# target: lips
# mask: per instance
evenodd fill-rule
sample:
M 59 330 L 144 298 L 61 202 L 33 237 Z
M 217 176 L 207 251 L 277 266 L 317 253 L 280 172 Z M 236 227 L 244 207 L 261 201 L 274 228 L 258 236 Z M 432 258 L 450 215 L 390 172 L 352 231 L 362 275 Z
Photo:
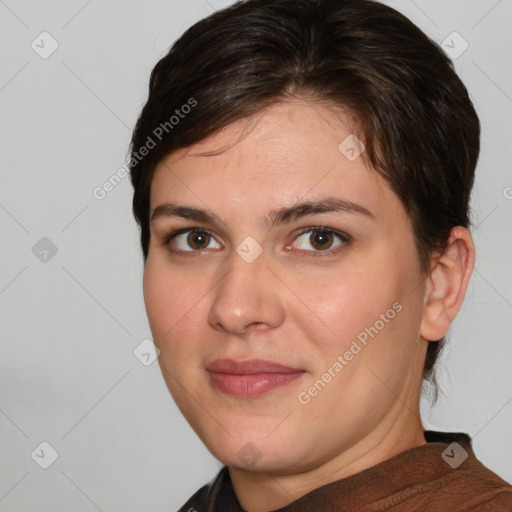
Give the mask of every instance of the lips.
M 301 372 L 304 370 L 288 367 L 272 361 L 258 359 L 254 359 L 243 361 L 238 361 L 231 359 L 218 359 L 207 365 L 206 369 L 211 372 L 244 375 L 268 373 L 292 373 Z
M 254 359 L 243 361 L 238 361 L 231 359 L 219 359 L 208 364 L 206 368 L 209 373 L 213 386 L 218 390 L 224 393 L 241 397 L 254 397 L 259 396 L 279 387 L 289 384 L 302 376 L 305 372 L 304 370 L 290 367 L 271 361 L 259 359 Z

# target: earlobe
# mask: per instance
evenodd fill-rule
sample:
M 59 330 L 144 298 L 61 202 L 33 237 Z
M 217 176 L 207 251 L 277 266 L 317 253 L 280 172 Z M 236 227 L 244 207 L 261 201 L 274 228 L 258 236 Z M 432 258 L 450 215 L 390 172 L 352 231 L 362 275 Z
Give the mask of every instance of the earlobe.
M 445 336 L 451 323 L 461 307 L 474 265 L 475 254 L 473 241 L 470 232 L 465 228 L 457 225 L 451 232 L 448 245 L 445 252 L 433 260 L 433 268 L 427 278 L 425 290 L 423 318 L 420 329 L 420 336 L 429 341 L 437 341 Z

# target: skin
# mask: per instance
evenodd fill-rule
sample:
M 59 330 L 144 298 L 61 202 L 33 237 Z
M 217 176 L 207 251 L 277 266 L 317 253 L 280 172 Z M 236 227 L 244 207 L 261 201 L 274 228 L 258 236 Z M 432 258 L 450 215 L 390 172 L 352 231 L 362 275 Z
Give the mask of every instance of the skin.
M 432 259 L 432 271 L 427 277 L 421 272 L 410 220 L 400 201 L 381 177 L 367 166 L 362 156 L 351 162 L 337 147 L 353 130 L 349 120 L 311 101 L 296 99 L 277 104 L 256 117 L 239 121 L 193 146 L 172 153 L 158 164 L 152 184 L 151 209 L 166 202 L 212 210 L 220 219 L 215 225 L 172 217 L 157 217 L 151 224 L 151 240 L 144 275 L 145 304 L 164 379 L 181 412 L 212 454 L 228 467 L 235 491 L 243 509 L 260 512 L 281 508 L 318 487 L 362 471 L 405 450 L 425 443 L 418 406 L 427 341 L 443 338 L 460 307 L 474 263 L 474 247 L 468 230 L 454 227 L 446 253 Z M 227 357 L 235 359 L 264 358 L 306 371 L 298 380 L 254 398 L 235 397 L 215 389 L 204 366 L 213 360 Z M 374 218 L 354 213 L 332 212 L 311 215 L 270 227 L 263 222 L 271 210 L 329 196 L 355 202 L 371 211 Z M 360 333 L 376 322 L 396 302 L 402 308 L 307 404 L 299 403 L 298 394 L 307 390 L 347 351 Z M 164 237 L 176 229 L 208 228 L 214 236 L 201 247 L 187 245 L 187 233 L 164 245 Z M 321 226 L 350 234 L 349 243 L 334 236 L 318 248 L 315 229 L 299 236 L 298 229 Z M 254 238 L 264 250 L 252 263 L 247 263 L 235 250 L 248 235 Z M 252 459 L 238 456 L 242 447 L 252 455 Z M 323 248 L 338 251 L 329 255 Z

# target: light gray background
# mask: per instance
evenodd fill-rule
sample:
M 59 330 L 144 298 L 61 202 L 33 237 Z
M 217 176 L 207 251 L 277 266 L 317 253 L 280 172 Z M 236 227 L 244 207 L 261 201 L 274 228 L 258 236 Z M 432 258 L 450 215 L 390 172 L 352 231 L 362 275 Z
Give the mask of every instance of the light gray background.
M 132 188 L 127 177 L 101 201 L 93 198 L 92 189 L 103 184 L 125 162 L 131 131 L 146 97 L 150 69 L 185 28 L 227 2 L 209 0 L 163 1 L 77 0 L 55 1 L 0 0 L 0 32 L 2 55 L 0 82 L 2 187 L 0 191 L 1 253 L 0 279 L 1 337 L 0 376 L 0 511 L 176 511 L 196 489 L 212 478 L 220 467 L 181 417 L 165 386 L 157 362 L 147 368 L 132 354 L 136 346 L 151 335 L 145 314 L 142 293 L 142 258 L 131 208 Z M 512 277 L 511 252 L 512 188 L 511 159 L 512 90 L 511 53 L 512 0 L 399 0 L 387 2 L 408 16 L 439 43 L 456 30 L 470 45 L 454 62 L 459 73 L 467 85 L 483 123 L 482 151 L 473 199 L 477 263 L 464 306 L 452 327 L 450 343 L 442 359 L 441 381 L 445 394 L 434 409 L 422 402 L 424 424 L 433 429 L 471 433 L 478 458 L 505 479 L 512 482 L 512 396 L 511 357 Z M 43 30 L 49 32 L 60 46 L 49 58 L 43 59 L 30 46 Z M 45 440 L 59 453 L 49 469 L 42 469 L 30 455 Z M 31 249 L 44 236 L 57 246 L 57 253 L 43 263 Z

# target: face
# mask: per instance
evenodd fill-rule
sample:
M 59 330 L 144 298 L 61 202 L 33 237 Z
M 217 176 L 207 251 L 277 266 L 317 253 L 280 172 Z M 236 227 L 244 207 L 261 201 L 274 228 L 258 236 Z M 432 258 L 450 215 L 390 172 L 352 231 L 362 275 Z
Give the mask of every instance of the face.
M 424 287 L 410 221 L 401 203 L 379 175 L 368 168 L 356 151 L 350 122 L 321 105 L 298 101 L 282 102 L 254 118 L 233 123 L 219 133 L 162 160 L 155 171 L 151 192 L 151 238 L 144 276 L 144 299 L 154 342 L 160 350 L 159 363 L 167 385 L 181 412 L 214 456 L 229 467 L 281 472 L 295 472 L 312 468 L 340 453 L 361 448 L 367 449 L 398 424 L 405 404 L 416 409 L 426 344 L 418 334 L 422 317 Z

